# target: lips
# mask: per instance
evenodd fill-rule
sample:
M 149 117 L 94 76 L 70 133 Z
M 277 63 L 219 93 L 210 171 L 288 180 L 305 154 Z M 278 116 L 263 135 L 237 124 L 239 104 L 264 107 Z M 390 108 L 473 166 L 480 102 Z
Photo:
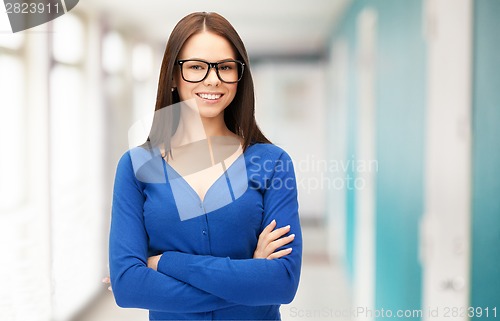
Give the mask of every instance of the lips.
M 197 93 L 196 95 L 201 98 L 205 100 L 214 101 L 218 100 L 219 99 L 224 95 L 220 93 Z

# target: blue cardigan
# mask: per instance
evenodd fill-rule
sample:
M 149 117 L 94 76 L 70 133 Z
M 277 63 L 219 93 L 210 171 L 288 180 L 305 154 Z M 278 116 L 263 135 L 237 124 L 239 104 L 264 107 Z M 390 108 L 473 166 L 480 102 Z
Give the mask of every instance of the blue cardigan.
M 120 307 L 149 309 L 149 320 L 280 320 L 279 305 L 291 302 L 297 290 L 301 267 L 302 241 L 298 210 L 296 182 L 292 163 L 288 154 L 275 145 L 258 143 L 250 146 L 245 151 L 208 190 L 203 201 L 173 168 L 161 158 L 158 151 L 147 151 L 140 147 L 129 150 L 120 159 L 115 177 L 109 245 L 109 259 L 111 282 L 116 302 Z M 291 225 L 290 234 L 295 234 L 295 239 L 283 248 L 292 247 L 292 252 L 284 257 L 272 260 L 252 258 L 260 233 L 272 220 L 276 220 L 278 227 Z M 147 267 L 147 257 L 162 254 L 157 271 Z

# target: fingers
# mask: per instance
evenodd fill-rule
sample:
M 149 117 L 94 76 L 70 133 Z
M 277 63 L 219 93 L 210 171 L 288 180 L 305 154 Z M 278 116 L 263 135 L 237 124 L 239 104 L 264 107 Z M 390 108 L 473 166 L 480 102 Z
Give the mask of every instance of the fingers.
M 269 232 L 268 241 L 270 242 L 274 241 L 278 239 L 290 231 L 290 225 L 288 225 L 283 227 L 282 227 L 275 230 L 270 233 Z
M 272 232 L 272 231 L 276 226 L 276 222 L 274 219 L 270 222 L 271 223 L 267 225 L 261 233 L 262 234 L 268 234 Z
M 268 252 L 273 252 L 277 249 L 287 244 L 288 244 L 294 240 L 295 234 L 291 234 L 291 235 L 278 239 L 270 243 L 267 248 L 270 251 Z
M 266 258 L 270 260 L 279 258 L 287 255 L 291 253 L 292 252 L 292 248 L 289 248 L 275 252 Z
M 109 284 L 111 284 L 110 277 L 108 275 L 107 277 L 105 277 L 102 279 L 102 283 Z M 112 289 L 111 285 L 109 287 L 108 285 L 108 290 L 111 291 L 112 291 Z
M 263 242 L 269 243 L 276 240 L 290 231 L 290 225 L 283 227 L 279 228 L 273 231 L 273 230 L 276 226 L 276 221 L 274 220 L 267 226 L 266 226 L 259 236 L 259 238 L 263 238 Z
M 265 227 L 259 236 L 258 243 L 255 250 L 254 254 L 254 258 L 266 258 L 271 259 L 284 256 L 290 253 L 292 251 L 282 250 L 274 253 L 277 249 L 288 244 L 293 241 L 295 236 L 294 234 L 285 237 L 283 236 L 290 232 L 290 225 L 275 229 L 277 224 L 275 220 L 273 220 Z

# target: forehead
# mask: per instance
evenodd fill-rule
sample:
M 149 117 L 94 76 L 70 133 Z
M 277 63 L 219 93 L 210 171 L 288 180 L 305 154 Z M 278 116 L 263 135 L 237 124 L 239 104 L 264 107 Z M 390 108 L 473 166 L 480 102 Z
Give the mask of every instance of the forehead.
M 230 42 L 225 38 L 213 33 L 204 31 L 193 35 L 184 43 L 179 55 L 179 59 L 199 58 L 211 61 L 216 61 L 231 58 L 236 59 L 234 50 Z

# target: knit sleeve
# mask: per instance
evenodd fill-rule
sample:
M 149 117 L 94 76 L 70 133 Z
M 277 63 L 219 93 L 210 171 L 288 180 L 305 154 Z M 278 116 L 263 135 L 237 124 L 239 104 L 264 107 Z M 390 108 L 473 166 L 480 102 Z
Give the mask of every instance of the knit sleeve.
M 143 219 L 143 206 L 145 198 L 141 187 L 135 176 L 129 153 L 121 158 L 117 168 L 113 195 L 112 214 L 109 244 L 109 259 L 111 282 L 116 303 L 121 307 L 140 308 L 173 313 L 180 312 L 186 313 L 191 312 L 205 312 L 236 305 L 235 304 L 181 281 L 153 270 L 147 267 L 148 238 Z
M 301 267 L 302 247 L 302 239 L 298 211 L 297 192 L 295 176 L 290 157 L 283 151 L 274 167 L 274 171 L 266 180 L 266 187 L 263 193 L 264 211 L 264 217 L 261 230 L 275 218 L 278 226 L 291 225 L 290 234 L 295 234 L 294 240 L 284 247 L 292 247 L 292 252 L 288 255 L 275 260 L 261 259 L 234 259 L 219 257 L 196 255 L 172 251 L 163 253 L 158 265 L 158 271 L 229 301 L 244 305 L 256 306 L 261 305 L 286 304 L 292 301 L 298 288 Z

